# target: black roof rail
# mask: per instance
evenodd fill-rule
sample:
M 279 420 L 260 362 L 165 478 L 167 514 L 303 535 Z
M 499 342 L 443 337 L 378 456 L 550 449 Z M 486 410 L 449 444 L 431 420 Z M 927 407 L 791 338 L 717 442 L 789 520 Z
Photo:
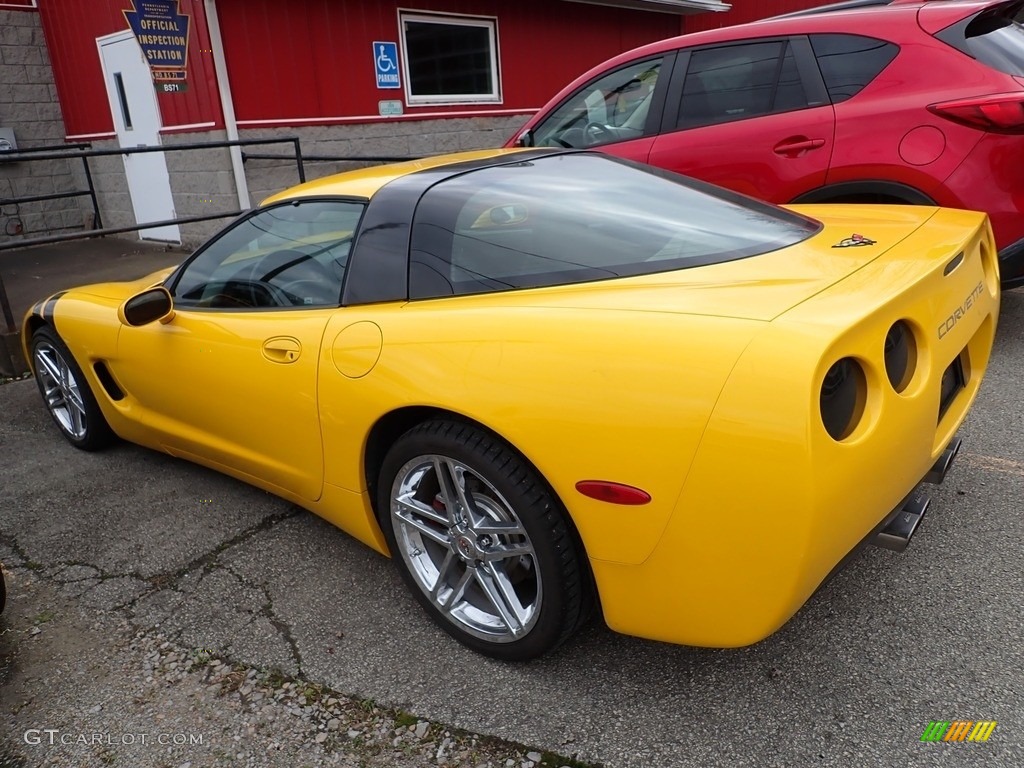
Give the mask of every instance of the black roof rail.
M 891 5 L 892 0 L 845 0 L 842 2 L 832 3 L 816 7 L 770 17 L 766 20 L 780 19 L 810 16 L 828 12 L 862 8 L 867 7 Z

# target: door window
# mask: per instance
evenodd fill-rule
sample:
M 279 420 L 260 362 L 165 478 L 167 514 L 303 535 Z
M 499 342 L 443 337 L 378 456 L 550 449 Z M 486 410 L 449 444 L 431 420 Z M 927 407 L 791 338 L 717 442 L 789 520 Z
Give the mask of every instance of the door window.
M 693 128 L 804 108 L 808 103 L 792 49 L 787 41 L 772 41 L 693 51 L 685 79 L 677 124 L 677 128 Z
M 647 120 L 663 60 L 656 58 L 633 63 L 593 81 L 567 100 L 533 129 L 533 142 L 534 146 L 589 147 L 642 137 L 646 132 Z
M 338 306 L 352 239 L 365 206 L 361 203 L 321 200 L 277 205 L 257 212 L 241 220 L 202 250 L 184 267 L 172 289 L 176 304 L 185 307 L 214 308 L 267 308 Z

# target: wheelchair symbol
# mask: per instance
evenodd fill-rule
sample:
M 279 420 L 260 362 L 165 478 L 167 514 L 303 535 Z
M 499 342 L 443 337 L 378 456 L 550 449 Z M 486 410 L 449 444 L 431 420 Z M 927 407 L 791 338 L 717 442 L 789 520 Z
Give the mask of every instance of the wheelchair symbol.
M 398 69 L 392 60 L 385 52 L 385 48 L 382 44 L 379 48 L 379 54 L 376 61 L 378 72 L 382 73 L 387 73 Z

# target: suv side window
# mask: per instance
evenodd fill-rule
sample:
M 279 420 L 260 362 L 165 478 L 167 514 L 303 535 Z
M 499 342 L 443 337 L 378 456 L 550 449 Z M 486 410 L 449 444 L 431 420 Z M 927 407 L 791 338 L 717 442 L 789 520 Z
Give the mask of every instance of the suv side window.
M 585 86 L 556 109 L 533 129 L 533 145 L 576 148 L 596 146 L 613 142 L 639 138 L 646 134 L 647 117 L 653 101 L 663 59 L 662 57 L 635 62 L 603 76 Z
M 898 53 L 899 48 L 894 44 L 868 37 L 844 34 L 819 34 L 810 36 L 811 44 L 832 103 L 838 103 L 853 97 L 883 71 Z
M 804 108 L 808 102 L 789 41 L 772 41 L 728 46 L 694 51 L 689 60 L 676 128 L 693 128 Z

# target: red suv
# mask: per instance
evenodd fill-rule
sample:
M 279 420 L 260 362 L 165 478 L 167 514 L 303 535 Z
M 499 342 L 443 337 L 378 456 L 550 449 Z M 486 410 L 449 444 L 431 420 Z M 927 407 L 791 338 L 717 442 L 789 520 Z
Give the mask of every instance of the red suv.
M 933 205 L 986 211 L 990 215 L 1000 251 L 1003 288 L 1024 286 L 1024 0 L 1009 2 L 879 2 L 856 0 L 850 3 L 657 42 L 615 57 L 572 82 L 533 118 L 508 145 L 589 147 L 685 174 L 776 203 L 876 202 Z

